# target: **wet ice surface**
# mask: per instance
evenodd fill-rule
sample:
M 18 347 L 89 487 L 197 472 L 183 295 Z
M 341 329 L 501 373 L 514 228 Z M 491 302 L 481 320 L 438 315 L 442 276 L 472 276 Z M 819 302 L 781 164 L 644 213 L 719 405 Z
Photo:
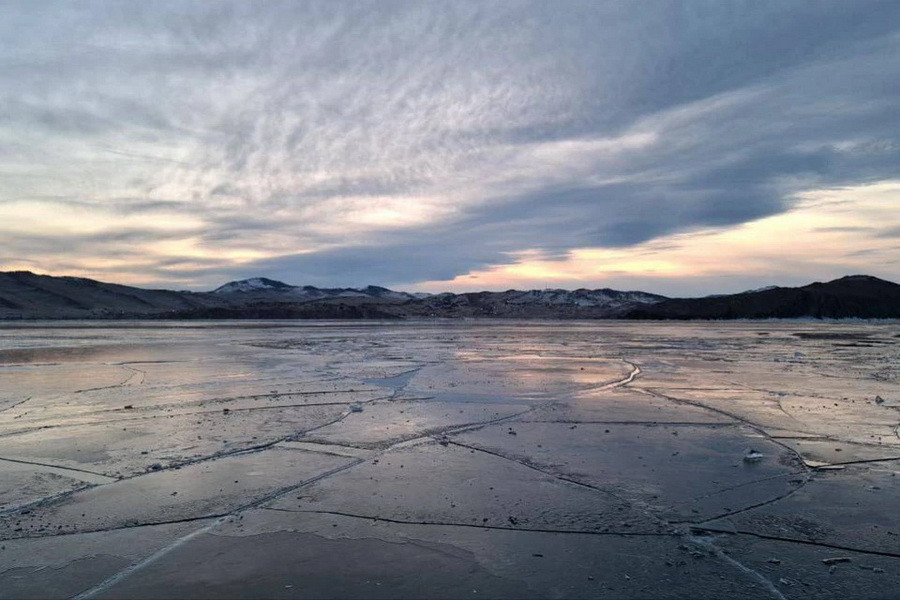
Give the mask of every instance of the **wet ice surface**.
M 900 462 L 900 325 L 804 323 L 518 323 L 506 322 L 304 323 L 60 323 L 0 326 L 0 598 L 101 597 L 693 597 L 892 597 L 900 584 L 900 491 L 896 476 Z

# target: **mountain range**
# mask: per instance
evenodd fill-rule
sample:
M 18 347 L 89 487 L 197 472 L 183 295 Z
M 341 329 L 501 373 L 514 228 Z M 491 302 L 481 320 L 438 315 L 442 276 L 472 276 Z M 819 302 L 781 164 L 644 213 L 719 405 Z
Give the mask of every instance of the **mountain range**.
M 253 278 L 227 283 L 211 292 L 222 297 L 232 296 L 247 300 L 253 299 L 268 300 L 278 298 L 286 300 L 317 300 L 325 298 L 346 298 L 355 297 L 400 300 L 407 300 L 426 297 L 430 294 L 417 294 L 395 291 L 382 287 L 370 285 L 364 288 L 319 288 L 312 286 L 295 286 L 267 278 Z
M 446 318 L 635 319 L 838 318 L 900 318 L 900 285 L 866 275 L 847 276 L 833 281 L 793 288 L 773 286 L 736 294 L 689 298 L 671 298 L 639 291 L 620 291 L 611 289 L 543 290 L 429 294 L 401 292 L 378 286 L 359 288 L 320 288 L 312 286 L 297 286 L 262 277 L 229 282 L 207 293 L 139 288 L 74 277 L 55 277 L 23 271 L 0 272 L 0 319 L 113 319 L 148 318 L 203 319 L 237 318 L 248 319 L 276 318 L 393 319 L 432 317 Z

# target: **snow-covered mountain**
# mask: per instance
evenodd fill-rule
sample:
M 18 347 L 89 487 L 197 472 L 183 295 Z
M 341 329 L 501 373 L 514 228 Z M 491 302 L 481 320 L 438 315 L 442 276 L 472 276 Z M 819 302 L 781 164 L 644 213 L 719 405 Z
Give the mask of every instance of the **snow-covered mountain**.
M 241 293 L 259 291 L 281 291 L 295 288 L 294 287 L 279 281 L 261 277 L 229 282 L 215 289 L 212 293 L 217 294 L 222 294 Z
M 751 293 L 763 292 L 778 289 L 779 286 L 774 285 L 771 285 L 758 288 L 746 290 L 740 293 L 748 294 Z
M 613 318 L 629 310 L 663 301 L 666 297 L 639 291 L 621 291 L 605 288 L 596 290 L 582 289 L 572 290 L 556 289 L 534 290 L 508 290 L 503 292 L 449 293 L 435 295 L 421 300 L 413 305 L 409 303 L 403 306 L 410 312 L 418 316 L 473 317 L 556 318 Z
M 661 301 L 665 297 L 638 291 L 618 291 L 607 288 L 592 290 L 582 288 L 577 290 L 553 289 L 522 291 L 512 290 L 503 293 L 507 296 L 504 301 L 510 304 L 570 305 L 582 307 L 593 307 L 616 308 L 626 305 L 639 304 L 647 304 Z
M 372 285 L 362 288 L 320 288 L 313 286 L 294 286 L 278 281 L 260 277 L 227 283 L 211 292 L 230 303 L 239 302 L 304 302 L 343 299 L 357 303 L 367 301 L 383 303 L 404 303 L 414 300 L 421 301 L 424 313 L 439 313 L 449 310 L 466 315 L 492 314 L 496 315 L 552 312 L 561 309 L 593 309 L 589 312 L 605 315 L 617 313 L 618 311 L 661 301 L 665 297 L 638 291 L 619 291 L 607 288 L 594 290 L 584 289 L 571 290 L 555 289 L 453 294 L 449 293 L 434 295 L 409 293 Z
M 281 301 L 306 301 L 333 298 L 366 298 L 384 300 L 402 301 L 420 298 L 429 296 L 425 294 L 414 294 L 371 285 L 363 288 L 320 288 L 313 286 L 296 286 L 262 277 L 248 279 L 229 282 L 215 289 L 212 293 L 230 300 Z

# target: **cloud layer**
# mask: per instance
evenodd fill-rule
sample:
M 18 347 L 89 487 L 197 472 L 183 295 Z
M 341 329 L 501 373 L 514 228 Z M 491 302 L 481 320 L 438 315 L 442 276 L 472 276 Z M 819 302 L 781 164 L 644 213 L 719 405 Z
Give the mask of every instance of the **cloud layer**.
M 848 269 L 897 275 L 900 250 L 894 243 L 900 218 L 880 211 L 877 223 L 865 221 L 869 191 L 900 201 L 894 186 L 900 163 L 900 88 L 900 4 L 895 2 L 521 3 L 26 3 L 2 5 L 0 27 L 7 42 L 0 51 L 0 164 L 0 266 L 137 283 L 208 287 L 228 278 L 267 275 L 298 283 L 345 285 L 377 283 L 411 288 L 554 282 L 595 287 L 622 280 L 651 289 L 698 293 L 718 288 L 711 277 L 732 276 L 737 286 L 791 279 L 806 269 L 810 279 L 839 275 Z M 749 225 L 810 208 L 803 199 L 835 189 L 850 190 L 854 243 L 834 248 L 831 231 L 810 232 L 807 244 L 835 254 L 828 262 L 801 256 L 786 270 L 776 230 L 756 227 L 757 244 L 728 244 Z M 729 265 L 691 270 L 684 248 L 715 234 L 721 247 L 742 248 Z M 633 264 L 650 246 L 685 264 L 676 270 L 598 267 L 583 257 L 617 255 L 619 264 Z

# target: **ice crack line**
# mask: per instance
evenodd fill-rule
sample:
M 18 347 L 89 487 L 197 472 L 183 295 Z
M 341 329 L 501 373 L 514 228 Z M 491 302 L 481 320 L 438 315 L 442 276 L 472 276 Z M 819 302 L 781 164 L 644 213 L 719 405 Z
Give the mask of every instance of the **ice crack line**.
M 683 404 L 706 410 L 729 418 L 743 424 L 757 433 L 762 437 L 779 446 L 794 456 L 803 468 L 805 472 L 809 473 L 810 469 L 805 465 L 802 455 L 793 448 L 770 435 L 765 429 L 749 420 L 724 410 L 708 406 L 702 403 L 666 395 L 647 388 L 635 387 L 633 389 L 640 393 L 660 398 L 679 404 Z
M 143 560 L 135 563 L 118 572 L 96 585 L 74 596 L 71 600 L 84 600 L 97 594 L 105 590 L 126 578 L 135 572 L 155 562 L 167 554 L 195 538 L 207 532 L 217 525 L 225 522 L 228 517 L 222 517 L 217 520 L 178 539 L 166 546 L 162 548 Z
M 239 455 L 257 453 L 271 448 L 283 442 L 295 440 L 314 430 L 339 422 L 351 414 L 348 410 L 338 418 L 306 431 L 295 433 L 273 440 L 252 446 L 220 452 L 205 456 L 174 463 L 162 469 L 137 473 L 129 476 L 119 477 L 112 477 L 88 471 L 47 464 L 0 458 L 2 460 L 42 466 L 51 469 L 74 471 L 92 475 L 98 478 L 104 478 L 109 481 L 91 481 L 93 485 L 112 483 L 176 469 L 191 465 Z M 67 491 L 60 494 L 40 499 L 28 504 L 9 509 L 0 510 L 0 514 L 14 513 L 26 509 L 58 503 L 87 488 L 78 488 L 80 489 Z M 205 515 L 197 518 L 212 518 L 220 515 Z M 157 523 L 146 523 L 150 525 Z
M 840 466 L 856 465 L 865 464 L 885 462 L 900 460 L 900 457 L 886 457 L 884 458 L 868 459 L 852 461 L 829 463 L 820 467 L 811 467 L 815 470 L 827 470 L 831 467 Z
M 61 466 L 45 463 L 9 458 L 0 457 L 0 461 L 42 467 L 46 470 L 84 481 L 95 484 L 102 484 L 117 481 L 122 478 L 113 477 L 92 471 L 70 467 Z M 88 474 L 90 477 L 83 477 Z
M 862 548 L 825 542 L 820 542 L 760 533 L 747 530 L 741 530 L 723 531 L 715 529 L 703 527 L 702 525 L 693 525 L 690 529 L 700 532 L 728 535 L 742 535 L 754 537 L 761 539 L 791 543 L 826 548 L 876 556 L 881 556 L 891 558 L 900 559 L 900 553 Z
M 96 533 L 104 533 L 121 531 L 131 529 L 191 523 L 226 517 L 231 515 L 231 513 L 211 513 L 197 516 L 163 520 L 128 523 L 115 526 L 103 527 L 95 529 L 85 529 L 73 531 L 53 531 L 40 535 L 35 535 L 27 534 L 16 537 L 11 537 L 2 539 L 3 542 L 19 540 L 52 538 L 73 536 Z M 18 510 L 26 507 L 22 506 Z
M 137 385 L 140 385 L 144 383 L 146 375 L 145 371 L 122 364 L 117 365 L 118 366 L 131 372 L 124 380 L 119 383 L 107 386 L 103 386 L 92 388 L 88 388 L 74 391 L 73 394 L 78 394 L 109 389 L 124 387 L 130 384 L 133 379 L 140 376 L 140 380 Z
M 583 390 L 581 390 L 581 393 L 591 392 L 592 393 L 624 387 L 634 381 L 642 372 L 639 366 L 625 359 L 619 359 L 631 369 L 628 375 L 621 379 L 594 387 Z
M 24 399 L 14 403 L 11 405 L 1 410 L 0 409 L 0 413 L 5 412 L 6 412 L 13 409 L 30 400 L 31 400 L 32 396 L 29 396 Z
M 614 493 L 599 487 L 562 476 L 542 469 L 524 460 L 520 460 L 506 455 L 476 446 L 450 440 L 448 443 L 457 446 L 491 455 L 520 465 L 568 484 L 587 489 L 606 495 L 622 503 L 635 508 L 655 522 L 661 525 L 668 525 L 669 523 L 652 514 L 633 502 Z
M 700 500 L 707 499 L 720 494 L 740 488 L 778 479 L 801 475 L 805 474 L 802 472 L 789 472 L 744 482 L 737 484 L 720 488 L 712 492 L 691 498 L 692 499 L 685 502 L 682 504 L 688 504 Z
M 785 493 L 756 504 L 718 515 L 710 519 L 705 519 L 699 523 L 704 523 L 717 519 L 735 515 L 780 501 L 794 494 L 805 487 L 811 481 L 814 470 L 807 466 L 801 454 L 791 447 L 772 436 L 760 426 L 744 418 L 724 410 L 708 406 L 698 402 L 669 396 L 650 389 L 639 387 L 633 387 L 637 392 L 667 400 L 675 403 L 697 407 L 729 418 L 751 429 L 764 438 L 786 450 L 795 458 L 802 471 L 802 479 L 799 485 Z M 678 523 L 691 523 L 695 521 L 678 521 Z
M 180 412 L 171 414 L 163 412 L 155 414 L 131 416 L 104 420 L 91 423 L 65 423 L 53 425 L 37 425 L 7 432 L 0 433 L 0 437 L 5 437 L 24 434 L 44 429 L 59 429 L 90 426 L 96 426 L 175 417 L 189 417 L 216 414 L 222 414 L 222 409 L 210 409 L 208 410 L 197 410 L 190 412 Z M 268 406 L 229 408 L 228 412 L 287 409 L 292 408 L 311 408 L 329 406 L 346 406 L 352 404 L 364 404 L 390 400 L 391 396 L 384 396 L 366 400 L 354 401 L 307 403 L 299 404 L 281 404 Z M 87 413 L 80 416 L 88 416 L 93 414 L 117 413 L 123 410 L 120 408 L 115 408 Z M 141 407 L 134 409 L 129 409 L 129 412 L 164 408 L 165 404 L 146 407 Z
M 771 581 L 760 573 L 744 565 L 726 554 L 719 548 L 709 540 L 702 537 L 692 536 L 687 539 L 692 543 L 704 548 L 713 553 L 716 557 L 741 571 L 756 580 L 759 584 L 776 598 L 780 600 L 787 600 L 784 596 L 774 585 Z
M 528 423 L 593 425 L 591 424 L 608 425 L 644 425 L 652 427 L 693 427 L 716 428 L 727 428 L 739 426 L 739 424 L 730 422 L 705 422 L 683 421 L 671 421 L 651 420 L 647 421 L 637 420 L 586 420 L 564 419 L 557 419 L 555 420 L 532 420 L 522 421 Z
M 263 507 L 262 510 L 299 514 L 322 514 L 396 524 L 411 525 L 455 527 L 518 532 L 562 534 L 594 536 L 639 537 L 677 537 L 678 534 L 663 532 L 637 532 L 582 530 L 571 530 L 548 528 L 535 528 L 453 522 L 418 520 L 408 520 L 385 517 L 358 514 L 340 511 L 318 510 L 299 510 L 270 507 Z
M 794 494 L 804 487 L 810 480 L 810 476 L 804 472 L 805 477 L 799 485 L 791 489 L 785 493 L 758 503 L 738 509 L 722 513 L 707 519 L 699 520 L 672 521 L 676 524 L 698 524 L 707 523 L 715 520 L 733 516 L 752 510 L 778 502 L 787 498 Z
M 282 488 L 261 498 L 243 505 L 220 517 L 215 521 L 178 539 L 144 559 L 126 567 L 103 581 L 73 597 L 73 600 L 84 600 L 104 591 L 138 571 L 150 565 L 184 544 L 226 522 L 245 510 L 258 507 L 264 503 L 278 498 L 286 494 L 363 463 L 366 459 L 356 459 L 344 465 L 330 470 L 296 484 Z M 200 518 L 216 518 L 208 515 Z

